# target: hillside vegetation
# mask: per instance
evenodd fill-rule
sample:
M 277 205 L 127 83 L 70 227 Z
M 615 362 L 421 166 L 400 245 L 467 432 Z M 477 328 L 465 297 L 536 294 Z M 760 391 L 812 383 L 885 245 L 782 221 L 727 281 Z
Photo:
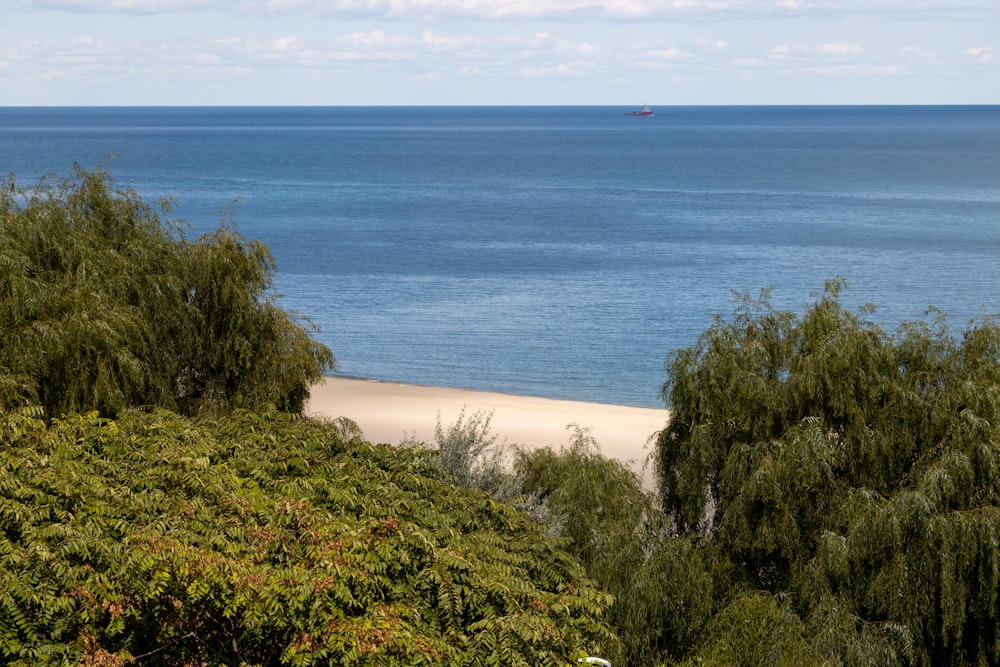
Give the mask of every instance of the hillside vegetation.
M 994 318 L 981 317 L 956 334 L 940 313 L 930 322 L 910 322 L 891 335 L 870 320 L 871 308 L 848 312 L 839 301 L 843 281 L 835 280 L 800 314 L 772 309 L 765 292 L 758 298 L 743 297 L 732 319 L 718 318 L 694 345 L 669 356 L 664 396 L 672 409 L 670 421 L 658 437 L 654 454 L 660 489 L 655 499 L 644 494 L 636 477 L 619 462 L 603 458 L 585 429 L 577 429 L 568 447 L 520 452 L 515 458 L 514 484 L 529 499 L 522 506 L 551 527 L 602 590 L 615 596 L 607 616 L 621 640 L 604 653 L 617 665 L 921 665 L 998 665 L 1000 659 L 1000 327 Z
M 263 414 L 242 411 L 196 422 L 168 411 L 152 410 L 105 420 L 93 414 L 68 416 L 50 423 L 9 412 L 0 425 L 0 651 L 4 664 L 34 665 L 74 664 L 119 665 L 134 659 L 142 665 L 566 665 L 583 649 L 598 650 L 614 641 L 601 618 L 609 598 L 583 582 L 580 566 L 524 515 L 483 495 L 437 480 L 437 468 L 418 450 L 372 445 L 352 435 L 350 424 L 320 422 L 274 412 Z
M 277 308 L 269 291 L 273 266 L 265 247 L 243 241 L 231 224 L 193 242 L 164 222 L 132 192 L 115 190 L 107 173 L 79 171 L 71 181 L 46 180 L 30 188 L 7 187 L 0 197 L 0 616 L 0 663 L 14 665 L 562 665 L 616 642 L 603 617 L 610 598 L 589 585 L 579 564 L 525 515 L 478 492 L 450 484 L 425 450 L 369 444 L 349 421 L 323 422 L 299 416 L 310 383 L 334 361 L 327 349 L 311 340 L 306 325 Z
M 700 584 L 712 604 L 695 606 L 684 620 L 684 635 L 662 645 L 671 656 L 694 664 L 795 665 L 994 665 L 1000 663 L 1000 328 L 994 318 L 981 318 L 956 335 L 940 313 L 930 323 L 908 322 L 891 335 L 869 320 L 870 309 L 849 313 L 838 301 L 843 282 L 833 280 L 801 316 L 772 309 L 766 295 L 744 299 L 731 321 L 717 320 L 694 345 L 671 356 L 665 393 L 674 411 L 656 446 L 661 505 L 675 532 L 672 549 L 700 555 L 673 569 L 675 589 Z
M 436 444 L 393 447 L 368 443 L 349 420 L 317 421 L 299 415 L 311 382 L 334 363 L 330 352 L 311 340 L 308 323 L 279 310 L 270 290 L 273 265 L 264 247 L 243 241 L 230 223 L 192 243 L 130 192 L 116 190 L 101 169 L 23 189 L 11 182 L 0 200 L 0 662 L 17 665 L 569 665 L 589 652 L 623 665 L 915 665 L 1000 665 L 1000 323 L 984 315 L 956 333 L 942 314 L 888 332 L 872 321 L 870 307 L 851 313 L 840 304 L 841 280 L 832 280 L 800 314 L 772 309 L 767 293 L 741 299 L 731 320 L 718 316 L 692 346 L 668 356 L 663 396 L 672 413 L 652 452 L 660 488 L 650 495 L 626 465 L 603 457 L 585 425 L 573 427 L 567 447 L 507 450 L 490 431 L 489 415 L 474 414 L 435 431 Z

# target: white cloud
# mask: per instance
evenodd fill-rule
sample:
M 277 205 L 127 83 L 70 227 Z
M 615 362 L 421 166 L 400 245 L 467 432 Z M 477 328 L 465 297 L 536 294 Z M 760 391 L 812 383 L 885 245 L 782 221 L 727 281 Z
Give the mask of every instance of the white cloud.
M 373 30 L 366 32 L 353 32 L 337 39 L 338 43 L 349 48 L 357 48 L 376 47 L 384 45 L 390 40 L 382 30 Z
M 994 52 L 992 48 L 986 47 L 976 47 L 967 49 L 963 53 L 964 55 L 981 64 L 991 64 L 994 60 Z
M 820 54 L 827 55 L 853 55 L 863 53 L 863 46 L 856 44 L 831 43 L 819 46 L 817 50 Z
M 15 0 L 15 7 L 23 11 L 64 11 L 90 13 L 148 14 L 210 10 L 214 3 L 210 0 Z M 235 3 L 226 1 L 226 9 L 232 9 Z
M 909 45 L 899 49 L 899 55 L 904 62 L 915 65 L 928 65 L 940 61 L 940 53 L 937 51 L 924 49 L 913 45 Z
M 522 77 L 529 78 L 573 77 L 583 77 L 588 76 L 593 69 L 593 63 L 582 61 L 578 62 L 561 63 L 550 67 L 529 66 L 520 68 L 519 72 Z
M 821 65 L 809 66 L 802 69 L 800 73 L 811 76 L 842 77 L 846 76 L 855 77 L 882 77 L 896 75 L 902 71 L 898 65 L 877 65 L 836 64 L 832 65 Z
M 275 51 L 280 51 L 282 52 L 292 50 L 299 50 L 300 44 L 298 37 L 293 35 L 289 35 L 277 39 L 273 41 L 273 47 Z
M 701 21 L 763 18 L 773 16 L 808 16 L 840 18 L 851 16 L 912 21 L 924 17 L 989 13 L 996 17 L 1000 9 L 985 9 L 982 0 L 968 0 L 968 4 L 945 0 L 931 0 L 917 4 L 894 0 L 699 0 L 465 0 L 13 0 L 15 11 L 66 11 L 105 14 L 147 14 L 189 12 L 216 12 L 237 16 L 260 14 L 306 14 L 334 18 L 374 18 L 408 20 L 470 19 L 474 20 L 533 19 L 568 20 L 627 20 Z
M 660 60 L 670 61 L 683 59 L 691 57 L 691 54 L 675 47 L 670 48 L 649 50 L 643 53 L 644 57 Z
M 88 67 L 117 71 L 124 63 L 140 63 L 163 72 L 178 68 L 238 68 L 242 73 L 279 65 L 292 76 L 296 69 L 324 69 L 333 71 L 351 62 L 384 69 L 384 76 L 442 74 L 473 76 L 502 76 L 514 70 L 527 77 L 569 77 L 595 74 L 613 78 L 636 69 L 663 69 L 680 62 L 691 68 L 713 68 L 714 72 L 781 67 L 785 71 L 851 66 L 875 68 L 889 68 L 925 54 L 916 47 L 904 48 L 897 62 L 861 62 L 865 50 L 860 44 L 833 42 L 819 44 L 781 43 L 767 49 L 736 46 L 723 39 L 694 38 L 688 43 L 668 39 L 594 40 L 592 34 L 571 37 L 560 28 L 513 30 L 490 36 L 446 29 L 414 29 L 391 23 L 384 29 L 356 30 L 328 36 L 298 33 L 269 37 L 229 37 L 159 40 L 155 43 L 81 36 L 59 43 L 48 41 L 0 51 L 0 61 L 26 63 L 39 77 L 43 69 L 61 70 Z M 988 63 L 995 57 L 989 48 L 969 49 L 965 55 L 979 63 Z
M 115 48 L 110 42 L 87 36 L 71 39 L 68 43 L 53 46 L 46 50 L 43 56 L 45 63 L 75 70 L 88 69 L 99 67 L 103 63 L 109 66 L 119 67 L 120 63 L 114 61 Z
M 269 12 L 279 13 L 297 10 L 299 10 L 307 6 L 307 0 L 266 0 L 264 7 Z
M 919 11 L 942 11 L 942 1 L 906 9 L 907 22 L 888 28 L 879 13 L 889 7 L 903 8 L 904 0 L 840 0 L 839 15 L 829 3 L 793 0 L 16 0 L 21 11 L 0 26 L 0 89 L 11 99 L 74 104 L 85 94 L 122 103 L 144 102 L 128 96 L 141 86 L 176 93 L 163 99 L 185 103 L 228 101 L 292 103 L 426 102 L 593 103 L 627 97 L 646 98 L 646 90 L 671 90 L 671 99 L 689 101 L 811 101 L 799 91 L 817 90 L 818 76 L 837 81 L 821 90 L 864 90 L 847 101 L 865 102 L 864 94 L 905 69 L 903 99 L 918 87 L 932 101 L 935 82 L 949 81 L 988 100 L 997 97 L 989 81 L 997 58 L 986 18 L 997 12 L 983 9 L 982 20 L 944 23 L 914 20 Z M 23 11 L 73 7 L 73 13 L 27 15 Z M 553 20 L 475 21 L 480 18 L 520 16 Z M 158 8 L 176 15 L 140 15 Z M 238 74 L 231 87 L 224 77 Z M 469 19 L 448 23 L 448 16 Z M 648 20 L 633 20 L 645 11 Z M 183 14 L 206 9 L 205 15 Z M 428 20 L 407 21 L 409 15 Z
M 714 39 L 716 40 L 704 39 L 698 39 L 697 42 L 702 49 L 711 50 L 724 51 L 730 47 L 730 43 L 726 40 Z
M 790 43 L 776 44 L 770 49 L 769 58 L 776 61 L 786 61 L 800 56 L 808 52 L 808 48 L 802 44 Z
M 790 61 L 803 61 L 811 59 L 833 59 L 864 54 L 864 48 L 858 44 L 836 43 L 828 43 L 812 46 L 800 43 L 784 43 L 775 45 L 771 48 L 768 55 L 770 60 L 777 62 Z
M 426 50 L 437 52 L 457 52 L 465 48 L 470 39 L 457 36 L 439 35 L 425 29 L 421 36 L 421 41 Z

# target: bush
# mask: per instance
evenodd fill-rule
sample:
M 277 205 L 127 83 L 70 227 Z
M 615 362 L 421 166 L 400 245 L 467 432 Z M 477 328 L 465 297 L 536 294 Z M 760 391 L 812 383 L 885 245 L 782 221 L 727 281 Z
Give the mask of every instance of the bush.
M 49 415 L 96 410 L 111 417 L 132 406 L 158 406 L 186 413 L 273 404 L 282 410 L 302 411 L 310 385 L 335 365 L 329 349 L 311 339 L 309 322 L 278 309 L 272 289 L 274 262 L 262 243 L 244 241 L 231 223 L 224 221 L 216 231 L 192 242 L 185 239 L 181 225 L 162 222 L 156 212 L 134 192 L 114 189 L 110 175 L 103 167 L 90 172 L 77 167 L 73 179 L 46 178 L 30 188 L 18 188 L 12 175 L 0 194 L 0 408 L 40 403 Z
M 703 601 L 703 591 L 697 586 L 678 591 L 685 586 L 684 579 L 699 575 L 689 570 L 690 560 L 666 575 L 662 555 L 668 553 L 661 549 L 665 526 L 664 517 L 636 474 L 623 463 L 603 456 L 590 430 L 571 423 L 569 444 L 558 451 L 548 448 L 520 451 L 515 459 L 514 474 L 522 495 L 521 506 L 531 516 L 545 525 L 550 535 L 565 540 L 567 551 L 580 561 L 589 577 L 603 590 L 616 598 L 606 617 L 619 636 L 621 644 L 609 645 L 604 655 L 615 663 L 651 665 L 666 655 L 664 648 L 684 633 L 671 635 L 666 619 L 677 610 L 664 612 L 664 607 L 685 602 L 680 598 L 687 596 Z M 685 625 L 693 622 L 689 612 L 683 619 Z
M 714 613 L 691 656 L 711 663 L 778 664 L 778 657 L 813 664 L 996 664 L 1000 659 L 1000 328 L 992 317 L 973 321 L 960 337 L 952 334 L 944 318 L 904 324 L 892 336 L 865 318 L 870 309 L 849 313 L 838 303 L 842 281 L 833 281 L 802 316 L 772 310 L 766 296 L 744 300 L 731 323 L 718 319 L 693 347 L 678 352 L 670 359 L 664 394 L 673 412 L 656 445 L 662 505 L 681 539 L 697 541 L 713 573 Z
M 29 415 L 10 413 L 0 418 L 0 661 L 9 665 L 124 664 L 136 659 L 145 665 L 568 665 L 586 649 L 596 651 L 614 641 L 602 618 L 609 597 L 588 586 L 579 565 L 521 514 L 483 494 L 439 482 L 434 465 L 418 450 L 368 444 L 339 425 L 272 412 L 240 412 L 194 421 L 160 409 L 147 413 L 129 411 L 117 420 L 71 415 L 47 425 Z
M 499 436 L 491 431 L 492 413 L 479 412 L 467 417 L 463 408 L 457 420 L 446 428 L 442 425 L 439 415 L 435 428 L 433 453 L 435 460 L 442 471 L 455 483 L 462 487 L 486 491 L 499 500 L 508 500 L 514 493 L 514 481 L 508 473 L 505 466 L 509 448 L 507 444 L 499 441 Z

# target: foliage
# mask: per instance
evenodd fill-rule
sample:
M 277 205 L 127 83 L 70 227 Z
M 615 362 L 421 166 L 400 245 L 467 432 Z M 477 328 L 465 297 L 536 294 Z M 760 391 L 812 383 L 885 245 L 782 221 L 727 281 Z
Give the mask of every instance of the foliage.
M 865 318 L 870 309 L 849 313 L 838 302 L 843 281 L 831 281 L 802 316 L 772 310 L 766 292 L 757 299 L 744 298 L 731 323 L 718 318 L 693 346 L 671 356 L 664 395 L 672 409 L 671 420 L 656 442 L 661 503 L 679 539 L 697 546 L 712 578 L 713 614 L 687 658 L 700 664 L 939 664 L 1000 664 L 1000 347 L 1000 323 L 984 316 L 956 337 L 940 314 L 930 323 L 905 323 L 892 336 Z
M 428 447 L 435 462 L 447 479 L 462 487 L 486 491 L 497 500 L 508 500 L 517 494 L 516 482 L 507 471 L 505 463 L 510 449 L 505 442 L 500 442 L 498 435 L 492 432 L 492 412 L 478 411 L 470 416 L 466 416 L 464 407 L 455 422 L 446 427 L 442 425 L 439 414 L 435 427 L 433 447 Z M 426 447 L 411 437 L 402 442 L 404 447 Z
M 651 521 L 653 507 L 636 474 L 621 462 L 601 456 L 597 443 L 587 428 L 570 425 L 570 445 L 557 452 L 549 448 L 520 451 L 515 464 L 515 473 L 521 481 L 521 492 L 545 505 L 542 512 L 552 527 L 554 533 L 569 539 L 569 549 L 581 562 L 594 580 L 607 590 L 619 588 L 624 569 L 621 564 L 641 558 L 642 541 L 633 537 L 656 530 Z
M 502 476 L 487 417 L 479 415 L 436 433 L 442 452 L 369 444 L 350 421 L 321 422 L 299 417 L 310 383 L 334 364 L 329 350 L 311 340 L 307 323 L 277 308 L 272 291 L 273 260 L 264 245 L 244 241 L 229 222 L 191 243 L 133 192 L 116 190 L 101 167 L 60 182 L 47 178 L 28 190 L 18 188 L 12 177 L 0 196 L 0 389 L 0 491 L 0 662 L 15 665 L 494 665 L 565 665 L 616 640 L 602 619 L 611 598 L 591 587 L 578 563 L 524 515 L 480 492 L 442 482 L 441 461 L 468 487 L 492 488 Z
M 0 421 L 0 661 L 14 665 L 121 665 L 134 661 L 146 665 L 563 665 L 614 641 L 601 619 L 610 598 L 585 584 L 579 565 L 520 513 L 482 494 L 437 481 L 435 466 L 422 451 L 364 443 L 349 422 L 321 422 L 274 412 L 240 412 L 191 420 L 159 409 L 125 412 L 117 421 L 71 414 L 47 425 L 31 413 L 8 412 Z
M 698 568 L 698 552 L 680 541 L 665 541 L 666 520 L 636 474 L 623 463 L 603 456 L 589 429 L 571 424 L 569 445 L 557 451 L 547 448 L 519 451 L 514 470 L 529 514 L 546 523 L 551 534 L 567 540 L 566 549 L 582 563 L 589 577 L 616 599 L 607 616 L 621 641 L 608 647 L 603 655 L 616 664 L 655 664 L 673 654 L 681 655 L 708 617 L 706 589 L 712 585 L 703 568 Z
M 16 665 L 271 665 L 568 664 L 588 649 L 622 664 L 1000 665 L 1000 321 L 982 316 L 956 335 L 942 315 L 888 332 L 839 303 L 843 281 L 832 281 L 802 315 L 772 309 L 768 293 L 743 297 L 731 322 L 718 317 L 694 345 L 670 356 L 663 394 L 673 413 L 656 441 L 657 497 L 624 465 L 601 456 L 588 430 L 572 426 L 569 447 L 516 452 L 512 474 L 501 468 L 508 451 L 490 431 L 491 415 L 479 413 L 435 430 L 436 451 L 368 444 L 350 421 L 321 422 L 298 417 L 311 382 L 334 364 L 330 351 L 310 339 L 308 323 L 277 308 L 272 291 L 273 260 L 261 244 L 243 241 L 230 222 L 192 243 L 132 192 L 115 189 L 104 168 L 21 190 L 12 178 L 0 196 L 0 416 L 0 661 Z M 496 499 L 517 501 L 527 515 Z
M 605 615 L 621 640 L 605 644 L 600 654 L 616 664 L 654 664 L 689 649 L 710 616 L 711 598 L 704 593 L 712 584 L 706 568 L 699 565 L 700 552 L 684 540 L 664 540 L 666 523 L 651 494 L 645 490 L 638 476 L 621 462 L 603 456 L 589 429 L 571 423 L 569 444 L 559 449 L 501 446 L 490 427 L 492 414 L 479 412 L 467 419 L 463 411 L 457 422 L 445 428 L 438 422 L 431 459 L 445 473 L 444 478 L 466 487 L 487 490 L 494 498 L 514 504 L 564 543 L 564 548 L 583 565 L 586 575 L 615 600 Z M 513 471 L 503 469 L 503 455 L 514 451 Z M 412 447 L 420 444 L 412 440 L 406 444 Z
M 133 191 L 116 190 L 104 166 L 89 172 L 77 166 L 73 178 L 60 181 L 48 177 L 30 188 L 18 188 L 13 176 L 0 192 L 0 407 L 41 404 L 49 415 L 96 410 L 109 417 L 137 405 L 159 406 L 192 414 L 200 410 L 275 405 L 281 410 L 300 411 L 308 395 L 308 386 L 335 364 L 330 350 L 310 338 L 310 324 L 277 308 L 272 292 L 273 260 L 262 243 L 243 241 L 232 224 L 224 221 L 216 231 L 193 242 L 186 240 L 179 225 L 162 222 L 156 212 Z

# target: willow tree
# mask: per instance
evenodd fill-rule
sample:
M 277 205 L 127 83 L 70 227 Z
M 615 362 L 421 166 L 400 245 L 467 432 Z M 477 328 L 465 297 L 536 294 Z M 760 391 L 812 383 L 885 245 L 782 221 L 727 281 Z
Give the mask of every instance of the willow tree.
M 640 477 L 623 462 L 604 457 L 589 429 L 570 424 L 569 445 L 556 451 L 549 447 L 518 451 L 514 467 L 528 513 L 547 525 L 549 532 L 566 540 L 566 550 L 579 560 L 590 579 L 615 599 L 606 616 L 621 640 L 608 647 L 603 655 L 615 664 L 654 665 L 685 655 L 711 611 L 710 578 L 699 560 L 700 554 L 680 540 L 663 540 L 664 521 L 652 494 L 644 489 Z
M 697 544 L 712 567 L 715 612 L 688 657 L 714 663 L 769 664 L 998 664 L 1000 653 L 1000 323 L 981 317 L 956 336 L 941 315 L 929 322 L 904 323 L 893 335 L 869 320 L 870 309 L 850 313 L 839 304 L 842 281 L 832 281 L 802 316 L 772 309 L 766 292 L 758 299 L 745 298 L 731 322 L 718 318 L 693 346 L 672 355 L 663 393 L 673 412 L 656 444 L 661 503 L 680 539 Z
M 0 198 L 0 405 L 40 404 L 51 414 L 95 409 L 111 416 L 132 405 L 156 405 L 191 413 L 207 407 L 275 405 L 284 410 L 301 411 L 310 384 L 335 364 L 329 349 L 311 339 L 309 323 L 277 307 L 272 288 L 274 262 L 264 245 L 243 240 L 232 225 L 224 221 L 216 231 L 192 242 L 185 238 L 181 225 L 162 221 L 156 210 L 132 191 L 117 189 L 103 166 L 91 172 L 77 167 L 72 178 L 61 180 L 49 177 L 27 188 L 18 187 L 12 174 Z M 163 214 L 169 212 L 169 201 L 163 201 Z

